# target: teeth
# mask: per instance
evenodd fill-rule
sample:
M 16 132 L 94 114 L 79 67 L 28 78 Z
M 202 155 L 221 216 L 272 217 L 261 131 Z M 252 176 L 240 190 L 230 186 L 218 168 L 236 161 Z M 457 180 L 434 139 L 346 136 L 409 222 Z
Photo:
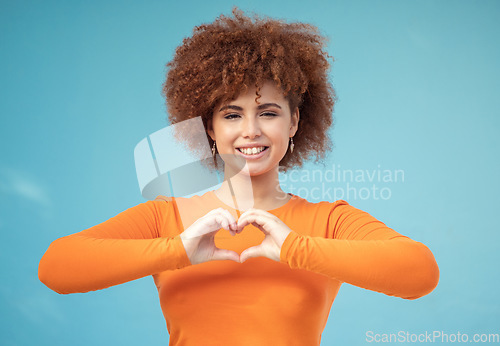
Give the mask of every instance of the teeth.
M 243 153 L 247 155 L 253 155 L 257 154 L 261 152 L 266 148 L 264 147 L 255 147 L 251 148 L 239 148 L 239 150 Z

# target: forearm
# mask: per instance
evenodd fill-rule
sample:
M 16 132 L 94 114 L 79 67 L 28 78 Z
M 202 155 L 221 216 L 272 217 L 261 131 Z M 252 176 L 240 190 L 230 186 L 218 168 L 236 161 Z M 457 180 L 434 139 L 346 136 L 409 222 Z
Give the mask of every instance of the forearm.
M 84 292 L 101 289 L 133 280 L 167 270 L 181 268 L 190 264 L 179 237 L 171 238 L 137 239 L 102 239 L 83 236 L 78 234 L 68 236 L 58 239 L 52 243 L 40 261 L 38 274 L 41 281 L 50 288 L 59 293 L 69 293 Z
M 292 232 L 284 242 L 280 257 L 281 261 L 288 264 L 292 268 L 307 269 L 356 286 L 408 299 L 414 299 L 429 293 L 436 287 L 439 277 L 439 271 L 433 255 L 429 249 L 423 244 L 404 237 L 387 240 L 343 240 L 304 236 Z

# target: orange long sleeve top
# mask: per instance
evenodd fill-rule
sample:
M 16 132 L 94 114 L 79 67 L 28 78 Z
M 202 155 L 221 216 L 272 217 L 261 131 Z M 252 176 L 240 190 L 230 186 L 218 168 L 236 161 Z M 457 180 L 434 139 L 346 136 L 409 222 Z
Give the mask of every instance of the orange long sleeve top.
M 59 293 L 84 292 L 101 289 L 153 274 L 159 294 L 160 302 L 170 336 L 170 345 L 319 345 L 332 303 L 342 282 L 412 300 L 431 292 L 438 283 L 439 271 L 434 258 L 427 246 L 399 234 L 368 214 L 349 205 L 346 201 L 311 203 L 295 195 L 286 204 L 269 212 L 275 215 L 292 229 L 282 246 L 279 262 L 264 258 L 254 258 L 242 263 L 230 261 L 213 261 L 191 266 L 179 236 L 189 225 L 212 209 L 220 207 L 228 210 L 237 218 L 239 212 L 222 203 L 212 191 L 200 196 L 149 201 L 129 209 L 98 225 L 78 233 L 58 239 L 52 243 L 39 263 L 39 279 L 49 287 Z M 215 236 L 215 245 L 241 253 L 246 248 L 259 244 L 264 238 L 264 233 L 249 224 L 240 235 L 232 236 L 222 228 Z

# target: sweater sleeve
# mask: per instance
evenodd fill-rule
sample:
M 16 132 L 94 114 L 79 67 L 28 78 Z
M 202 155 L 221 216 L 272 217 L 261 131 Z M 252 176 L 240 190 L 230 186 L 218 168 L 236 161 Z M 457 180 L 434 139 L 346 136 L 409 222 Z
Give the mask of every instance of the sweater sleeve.
M 133 207 L 102 223 L 81 232 L 57 239 L 49 247 L 39 263 L 38 275 L 40 280 L 47 286 L 58 293 L 71 293 L 92 291 L 105 288 L 164 271 L 176 269 L 191 265 L 179 236 L 169 237 L 162 237 L 162 228 L 166 225 L 165 218 L 173 216 L 167 215 L 167 203 L 149 201 Z
M 357 209 L 344 202 L 334 208 L 330 216 L 325 236 L 308 236 L 293 232 L 289 234 L 282 246 L 280 257 L 281 262 L 286 263 L 292 268 L 296 268 L 310 270 L 353 285 L 391 295 L 409 299 L 415 299 L 431 292 L 437 285 L 439 278 L 439 270 L 433 255 L 425 245 L 402 235 L 389 228 L 367 213 Z

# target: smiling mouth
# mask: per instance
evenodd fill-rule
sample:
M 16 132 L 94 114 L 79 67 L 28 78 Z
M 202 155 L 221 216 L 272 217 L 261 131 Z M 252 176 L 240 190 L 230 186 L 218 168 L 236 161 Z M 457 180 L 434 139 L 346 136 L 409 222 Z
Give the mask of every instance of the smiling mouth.
M 246 155 L 256 155 L 269 148 L 270 147 L 264 146 L 260 146 L 262 147 L 244 148 L 237 148 L 237 150 Z

